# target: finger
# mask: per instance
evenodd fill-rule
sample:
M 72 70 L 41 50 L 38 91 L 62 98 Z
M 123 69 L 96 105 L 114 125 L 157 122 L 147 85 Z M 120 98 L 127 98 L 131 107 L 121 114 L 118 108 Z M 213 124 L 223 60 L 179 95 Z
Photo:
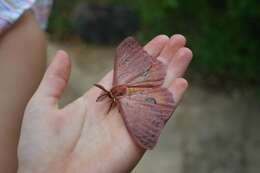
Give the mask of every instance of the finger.
M 186 41 L 185 37 L 179 34 L 175 34 L 177 35 L 173 35 L 167 43 L 161 52 L 158 58 L 160 60 L 165 64 L 168 64 L 174 56 L 179 48 L 183 47 L 186 43 Z
M 110 90 L 112 88 L 113 74 L 113 70 L 112 70 L 104 76 L 98 83 L 98 84 L 103 86 L 106 90 Z M 97 99 L 97 98 L 102 92 L 102 90 L 94 86 L 91 89 L 84 94 L 84 97 L 89 97 Z
M 149 42 L 144 46 L 144 50 L 148 52 L 148 54 L 152 55 L 152 56 L 156 57 L 160 54 L 161 50 L 162 50 L 169 40 L 169 37 L 165 35 L 158 35 Z
M 192 59 L 192 52 L 189 48 L 183 47 L 185 48 L 180 48 L 177 52 L 175 56 L 170 63 L 167 70 L 167 74 L 165 79 L 164 86 L 167 87 L 171 84 L 172 80 L 183 76 L 186 70 Z
M 170 88 L 168 88 L 173 95 L 174 100 L 176 104 L 177 105 L 178 105 L 182 98 L 188 86 L 188 82 L 183 78 L 178 78 L 174 80 L 169 87 Z
M 69 78 L 71 67 L 71 63 L 68 56 L 66 52 L 62 51 L 58 51 L 56 54 L 54 59 L 47 69 L 47 70 L 34 96 L 33 97 L 34 100 L 40 100 L 50 105 L 56 105 L 66 86 Z
M 90 110 L 98 110 L 99 110 L 105 114 L 100 114 L 102 115 L 106 115 L 108 112 L 109 107 L 111 103 L 110 100 L 107 99 L 107 100 L 100 102 L 96 102 L 97 98 L 102 94 L 105 92 L 101 90 L 101 89 L 94 86 L 93 85 L 83 96 L 84 100 L 88 101 L 93 104 L 93 102 L 95 102 L 97 103 L 92 106 L 96 108 L 94 109 L 94 108 Z M 98 84 L 103 86 L 106 90 L 110 91 L 112 87 L 113 73 L 112 69 L 111 71 L 104 76 L 98 83 Z
M 104 86 L 105 89 L 110 90 L 112 86 L 113 76 L 113 70 L 111 71 L 105 75 L 99 83 L 100 84 L 103 86 Z

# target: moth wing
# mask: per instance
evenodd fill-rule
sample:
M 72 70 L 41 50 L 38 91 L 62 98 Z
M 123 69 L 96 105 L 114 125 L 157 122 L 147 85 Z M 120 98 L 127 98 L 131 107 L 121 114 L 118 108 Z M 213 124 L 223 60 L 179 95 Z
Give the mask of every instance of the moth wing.
M 146 149 L 152 149 L 156 144 L 159 138 L 161 132 L 165 124 L 168 120 L 173 112 L 174 106 L 174 101 L 172 95 L 168 90 L 169 89 L 163 88 L 158 87 L 156 88 L 138 88 L 138 90 L 135 94 L 129 95 L 119 98 L 119 110 L 122 115 L 125 122 L 127 128 L 134 141 L 142 147 Z
M 117 48 L 116 53 L 116 57 L 114 66 L 114 70 L 113 85 L 127 84 L 130 85 L 148 85 L 155 86 L 162 85 L 166 74 L 166 67 L 159 61 L 154 57 L 148 54 L 136 40 L 132 37 L 127 37 Z

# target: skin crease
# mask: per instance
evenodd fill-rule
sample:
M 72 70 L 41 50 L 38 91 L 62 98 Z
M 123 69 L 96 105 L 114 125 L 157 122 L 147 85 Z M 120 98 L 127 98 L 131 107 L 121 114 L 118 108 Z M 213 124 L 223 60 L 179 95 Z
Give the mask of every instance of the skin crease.
M 37 88 L 44 73 L 46 66 L 46 43 L 44 34 L 41 30 L 33 14 L 28 10 L 15 24 L 0 35 L 0 89 L 0 173 L 13 173 L 17 172 L 17 147 L 22 119 L 25 107 L 31 97 Z
M 80 173 L 92 172 L 99 173 L 115 173 L 130 172 L 142 157 L 145 151 L 134 143 L 127 130 L 117 108 L 112 109 L 107 115 L 107 109 L 110 103 L 105 101 L 100 102 L 96 102 L 97 97 L 103 92 L 99 88 L 93 87 L 82 96 L 62 109 L 57 107 L 57 103 L 68 81 L 71 65 L 67 54 L 60 50 L 47 70 L 43 79 L 38 89 L 28 104 L 25 113 L 22 128 L 18 151 L 19 167 L 18 173 L 58 173 L 62 172 L 69 173 L 75 172 Z M 183 48 L 185 44 L 185 38 L 180 35 L 175 35 L 170 38 L 164 35 L 158 35 L 143 47 L 147 52 L 167 64 L 167 74 L 164 86 L 168 88 L 172 93 L 175 101 L 179 103 L 188 85 L 187 81 L 182 77 L 192 58 L 192 52 L 187 48 Z M 111 71 L 98 83 L 110 90 L 112 86 L 112 80 L 113 72 Z M 179 63 L 172 63 L 174 61 Z

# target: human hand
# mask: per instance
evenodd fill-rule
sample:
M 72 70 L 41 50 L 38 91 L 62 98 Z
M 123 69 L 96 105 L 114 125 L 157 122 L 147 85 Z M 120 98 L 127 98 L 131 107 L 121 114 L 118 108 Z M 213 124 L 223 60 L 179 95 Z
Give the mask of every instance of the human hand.
M 97 173 L 110 172 L 130 172 L 141 158 L 145 151 L 134 143 L 127 130 L 120 114 L 117 108 L 113 109 L 107 115 L 107 110 L 109 106 L 109 102 L 95 102 L 101 91 L 97 88 L 93 87 L 82 96 L 70 104 L 61 109 L 56 106 L 69 78 L 71 64 L 67 55 L 65 52 L 59 51 L 51 64 L 47 70 L 43 79 L 38 89 L 28 104 L 24 116 L 18 150 L 19 168 L 18 172 L 35 173 L 47 172 L 52 173 L 69 172 L 93 172 Z M 172 92 L 175 101 L 178 104 L 183 95 L 188 85 L 186 80 L 180 77 L 182 77 L 192 57 L 192 52 L 187 48 L 185 48 L 185 38 L 180 35 L 175 35 L 169 39 L 167 36 L 161 35 L 156 37 L 143 47 L 150 54 L 156 57 L 167 65 L 167 74 L 164 85 Z M 112 70 L 99 83 L 109 90 L 112 86 Z

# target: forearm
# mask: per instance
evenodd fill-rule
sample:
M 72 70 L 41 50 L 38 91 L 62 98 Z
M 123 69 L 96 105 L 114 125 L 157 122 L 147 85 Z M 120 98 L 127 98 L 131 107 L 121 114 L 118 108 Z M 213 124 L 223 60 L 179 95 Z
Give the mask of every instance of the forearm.
M 27 102 L 34 92 L 37 87 L 42 76 L 45 68 L 46 44 L 44 34 L 40 29 L 32 13 L 28 12 L 21 17 L 19 21 L 0 36 L 0 114 L 0 172 L 10 173 L 12 172 L 16 172 L 17 166 L 17 156 L 16 152 L 20 129 L 21 122 L 24 109 Z

